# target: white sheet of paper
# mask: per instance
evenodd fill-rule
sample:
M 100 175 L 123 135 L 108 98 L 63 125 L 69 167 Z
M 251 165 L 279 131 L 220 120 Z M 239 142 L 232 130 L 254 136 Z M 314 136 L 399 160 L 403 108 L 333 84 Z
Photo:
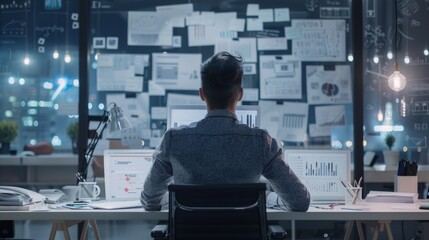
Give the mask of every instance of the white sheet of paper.
M 260 116 L 260 128 L 262 129 L 266 129 L 272 137 L 278 140 L 282 140 L 278 138 L 278 134 L 280 118 L 280 113 L 277 108 L 281 107 L 281 105 L 277 105 L 275 101 L 269 101 L 261 100 L 260 102 L 259 100 Z
M 143 69 L 148 66 L 148 55 L 128 54 L 101 54 L 98 56 L 97 67 L 97 91 L 118 91 L 141 92 L 143 91 Z
M 261 99 L 302 99 L 301 67 L 301 62 L 296 60 L 289 55 L 282 55 L 278 56 L 274 55 L 261 55 L 259 59 L 260 83 L 260 95 Z
M 191 95 L 183 94 L 169 93 L 167 96 L 167 108 L 172 105 L 205 105 L 205 104 L 198 95 Z
M 292 55 L 293 55 L 301 59 L 311 59 L 311 61 L 345 61 L 346 53 L 346 24 L 344 19 L 337 20 L 297 19 L 292 19 L 292 27 L 301 30 L 301 37 L 293 40 L 292 43 Z
M 263 22 L 261 21 L 257 18 L 247 18 L 247 31 L 262 31 L 263 29 Z
M 278 130 L 279 139 L 292 142 L 302 142 L 307 141 L 307 135 L 308 113 L 308 104 L 302 103 L 284 102 L 282 106 L 277 109 L 280 111 L 279 132 Z
M 233 38 L 237 36 L 236 31 L 230 31 L 229 28 L 230 24 L 233 19 L 237 19 L 237 12 L 223 12 L 221 13 L 215 13 L 214 21 L 214 25 L 196 25 L 188 26 L 188 42 L 189 46 L 204 46 L 215 45 L 217 38 Z
M 327 126 L 321 126 L 314 124 L 309 124 L 309 136 L 312 137 L 323 137 L 330 136 L 331 134 L 331 127 Z
M 167 108 L 165 107 L 152 107 L 151 110 L 151 118 L 155 120 L 166 119 L 167 119 Z
M 202 62 L 202 54 L 185 54 L 167 53 L 169 54 L 161 53 L 152 53 L 152 60 L 153 62 L 152 67 L 152 71 L 153 81 L 166 89 L 193 89 L 197 90 L 200 85 L 200 66 Z
M 315 114 L 316 124 L 320 126 L 331 126 L 329 127 L 338 126 L 345 126 L 346 124 L 345 107 L 344 105 L 330 105 L 328 106 L 316 106 L 315 109 Z
M 285 27 L 285 37 L 287 40 L 300 39 L 302 35 L 302 30 L 300 29 L 295 28 L 291 27 Z
M 253 75 L 257 74 L 256 63 L 243 63 L 243 74 L 246 75 Z
M 290 21 L 290 13 L 289 8 L 275 8 L 274 11 L 274 21 L 277 22 L 285 22 Z
M 307 91 L 307 100 L 309 104 L 339 104 L 352 103 L 352 91 L 351 70 L 350 65 L 335 65 L 335 70 L 325 70 L 324 66 L 320 65 L 310 65 L 306 67 Z
M 152 80 L 151 79 L 148 83 L 148 92 L 150 96 L 165 96 L 165 94 L 166 92 L 164 87 L 156 83 Z
M 215 52 L 224 51 L 226 51 L 234 54 L 239 55 L 243 58 L 244 62 L 256 62 L 257 60 L 256 42 L 256 38 L 239 38 L 238 40 L 226 39 L 219 39 L 216 44 L 215 47 Z
M 260 9 L 258 15 L 258 19 L 262 22 L 274 22 L 274 20 L 273 9 Z
M 129 11 L 128 14 L 128 30 L 127 41 L 128 45 L 135 46 L 172 46 L 173 28 L 174 24 L 176 24 L 174 20 L 170 20 L 169 16 L 165 14 L 151 11 Z
M 243 91 L 244 91 L 242 101 L 258 101 L 259 99 L 259 89 L 257 88 L 244 88 Z
M 157 13 L 167 17 L 171 23 L 172 28 L 173 27 L 185 27 L 185 17 L 188 16 L 193 13 L 193 6 L 192 2 L 187 4 L 179 4 L 169 5 L 157 6 L 156 9 Z
M 249 16 L 258 16 L 259 12 L 259 4 L 248 4 L 247 6 L 246 15 Z
M 287 50 L 287 42 L 286 38 L 282 37 L 274 37 L 270 38 L 257 38 L 257 42 L 258 48 L 259 51 L 274 50 Z
M 231 19 L 228 30 L 232 31 L 241 32 L 245 31 L 245 19 Z
M 186 24 L 187 26 L 198 25 L 214 25 L 215 23 L 215 13 L 213 12 L 193 12 L 192 14 L 186 17 Z

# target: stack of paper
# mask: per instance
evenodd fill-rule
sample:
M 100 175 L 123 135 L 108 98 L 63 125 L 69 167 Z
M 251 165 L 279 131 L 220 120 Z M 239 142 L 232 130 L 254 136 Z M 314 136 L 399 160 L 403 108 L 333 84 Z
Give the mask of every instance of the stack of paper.
M 393 192 L 381 191 L 370 191 L 368 195 L 366 196 L 365 201 L 368 202 L 378 202 L 399 203 L 413 203 L 417 202 L 418 196 L 418 194 L 416 193 Z

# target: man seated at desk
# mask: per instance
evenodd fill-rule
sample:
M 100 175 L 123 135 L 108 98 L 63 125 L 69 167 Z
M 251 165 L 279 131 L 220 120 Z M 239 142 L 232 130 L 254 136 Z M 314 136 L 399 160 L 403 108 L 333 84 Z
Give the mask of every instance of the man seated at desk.
M 154 163 L 150 172 L 144 183 L 144 189 L 141 194 L 141 200 L 143 207 L 147 210 L 153 210 L 168 209 L 168 200 L 167 185 L 172 182 L 179 184 L 224 184 L 257 183 L 262 175 L 267 179 L 275 192 L 267 192 L 267 207 L 274 207 L 294 211 L 307 211 L 310 201 L 310 195 L 306 188 L 288 165 L 284 162 L 282 150 L 266 130 L 251 128 L 244 124 L 239 123 L 235 114 L 237 104 L 243 97 L 242 79 L 243 71 L 241 57 L 236 57 L 226 52 L 219 52 L 202 64 L 201 69 L 202 86 L 199 90 L 200 97 L 206 104 L 208 113 L 203 120 L 175 129 L 169 129 L 164 135 L 161 143 L 154 153 Z

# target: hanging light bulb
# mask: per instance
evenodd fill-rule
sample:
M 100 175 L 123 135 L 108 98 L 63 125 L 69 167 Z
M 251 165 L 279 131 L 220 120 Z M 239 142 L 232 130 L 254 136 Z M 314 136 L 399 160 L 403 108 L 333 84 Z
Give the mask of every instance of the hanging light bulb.
M 394 65 L 394 69 L 393 73 L 389 76 L 388 81 L 388 86 L 393 90 L 397 92 L 398 92 L 404 89 L 405 88 L 407 79 L 406 78 L 403 74 L 400 73 L 399 68 L 397 63 L 395 61 Z
M 380 108 L 377 115 L 377 120 L 380 122 L 382 122 L 384 117 L 383 113 L 381 109 L 382 108 Z
M 429 54 L 429 50 L 428 49 L 424 49 L 424 51 L 423 52 L 425 56 L 428 56 Z
M 389 59 L 393 59 L 393 54 L 390 50 L 387 54 L 387 58 Z
M 388 81 L 388 87 L 397 92 L 398 92 L 404 89 L 406 85 L 407 80 L 405 76 L 399 72 L 399 66 L 397 60 L 397 49 L 395 45 L 395 58 L 394 65 L 393 67 L 394 69 L 393 73 L 389 76 Z M 395 20 L 394 18 L 395 25 L 394 44 L 398 43 L 397 42 L 397 38 L 398 30 L 397 23 L 398 19 L 397 14 L 398 9 L 397 6 L 397 0 L 395 0 Z
M 59 57 L 59 53 L 56 49 L 53 53 L 53 57 L 54 59 L 58 59 Z

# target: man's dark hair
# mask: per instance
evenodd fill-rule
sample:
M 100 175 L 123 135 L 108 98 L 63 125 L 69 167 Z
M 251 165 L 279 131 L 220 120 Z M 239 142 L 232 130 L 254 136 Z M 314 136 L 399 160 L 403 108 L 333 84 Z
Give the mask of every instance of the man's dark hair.
M 204 62 L 201 66 L 201 70 L 202 88 L 205 95 L 207 104 L 213 109 L 222 109 L 227 108 L 230 103 L 234 101 L 234 97 L 236 93 L 240 88 L 242 84 L 243 69 L 242 68 L 242 58 L 238 56 L 234 56 L 227 52 L 219 52 Z

